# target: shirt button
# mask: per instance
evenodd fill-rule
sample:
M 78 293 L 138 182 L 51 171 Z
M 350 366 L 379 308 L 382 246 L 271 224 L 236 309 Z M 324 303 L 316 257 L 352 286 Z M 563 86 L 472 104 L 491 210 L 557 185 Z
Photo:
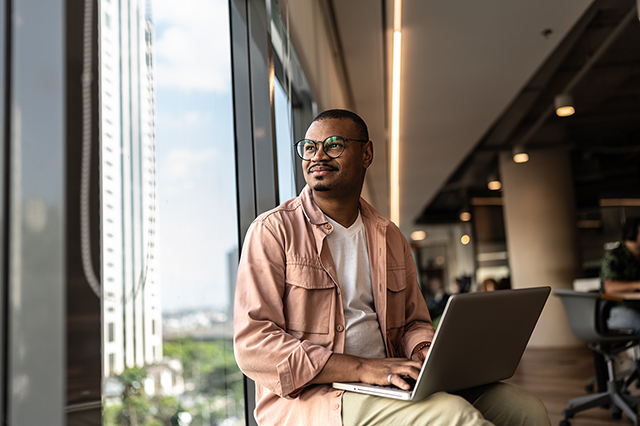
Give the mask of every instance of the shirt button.
M 341 407 L 340 406 L 339 404 L 335 404 L 334 407 L 335 410 L 337 410 Z
M 344 331 L 344 327 L 340 324 L 336 327 L 337 332 L 341 332 Z
M 340 391 L 336 391 L 335 394 L 336 397 L 340 397 L 341 396 L 341 392 Z

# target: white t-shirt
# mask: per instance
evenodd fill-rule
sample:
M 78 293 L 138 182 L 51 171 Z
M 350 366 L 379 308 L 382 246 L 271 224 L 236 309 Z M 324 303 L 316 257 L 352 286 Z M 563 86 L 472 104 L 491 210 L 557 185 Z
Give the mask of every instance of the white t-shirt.
M 340 287 L 346 325 L 345 330 L 345 344 L 344 353 L 365 358 L 382 358 L 386 357 L 385 347 L 374 307 L 366 233 L 363 221 L 359 213 L 356 221 L 347 229 L 327 216 L 328 221 L 333 227 L 333 232 L 326 237 L 327 242 L 336 267 L 337 279 Z

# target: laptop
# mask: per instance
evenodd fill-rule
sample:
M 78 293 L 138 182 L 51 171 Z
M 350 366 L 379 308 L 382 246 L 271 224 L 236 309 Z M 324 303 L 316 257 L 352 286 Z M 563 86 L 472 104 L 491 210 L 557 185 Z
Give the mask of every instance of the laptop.
M 551 287 L 537 287 L 522 289 L 457 294 L 449 297 L 440 322 L 416 383 L 411 390 L 403 390 L 393 386 L 382 386 L 359 383 L 333 383 L 333 388 L 402 400 L 421 400 L 438 391 L 453 392 L 510 378 L 514 374 L 549 295 Z

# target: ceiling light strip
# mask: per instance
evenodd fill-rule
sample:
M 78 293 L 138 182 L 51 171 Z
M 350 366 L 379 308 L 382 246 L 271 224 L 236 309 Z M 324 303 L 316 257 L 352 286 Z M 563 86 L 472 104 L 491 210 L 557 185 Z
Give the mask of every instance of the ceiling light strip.
M 402 8 L 402 0 L 395 0 L 394 5 L 394 31 L 401 31 L 401 20 L 402 14 L 401 16 Z
M 399 141 L 400 109 L 400 85 L 401 63 L 401 24 L 402 0 L 395 0 L 394 7 L 393 57 L 392 82 L 392 104 L 391 135 L 390 164 L 390 218 L 396 225 L 400 226 L 399 195 Z

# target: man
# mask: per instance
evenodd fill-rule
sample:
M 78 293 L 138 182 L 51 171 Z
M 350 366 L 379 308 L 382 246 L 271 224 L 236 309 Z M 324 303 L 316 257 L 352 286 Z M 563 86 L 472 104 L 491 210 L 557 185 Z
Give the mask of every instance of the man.
M 256 382 L 256 420 L 261 426 L 312 425 L 377 425 L 381 424 L 449 426 L 462 425 L 549 425 L 547 412 L 541 402 L 531 394 L 513 386 L 498 384 L 470 390 L 461 397 L 441 392 L 419 402 L 406 402 L 334 390 L 330 384 L 335 381 L 356 381 L 409 388 L 403 377 L 416 379 L 434 333 L 429 314 L 417 283 L 415 269 L 408 244 L 397 227 L 378 213 L 360 197 L 366 171 L 373 161 L 373 146 L 365 124 L 357 114 L 342 110 L 328 110 L 317 116 L 309 127 L 304 140 L 296 144 L 307 184 L 300 196 L 258 217 L 247 232 L 238 273 L 234 324 L 236 359 L 242 371 Z
M 640 216 L 627 220 L 623 228 L 621 243 L 618 247 L 606 253 L 602 261 L 600 277 L 601 281 L 601 291 L 607 293 L 620 293 L 640 291 Z M 640 334 L 640 304 L 636 302 L 626 302 L 612 308 L 608 321 L 608 326 L 613 329 L 630 329 L 636 334 Z

